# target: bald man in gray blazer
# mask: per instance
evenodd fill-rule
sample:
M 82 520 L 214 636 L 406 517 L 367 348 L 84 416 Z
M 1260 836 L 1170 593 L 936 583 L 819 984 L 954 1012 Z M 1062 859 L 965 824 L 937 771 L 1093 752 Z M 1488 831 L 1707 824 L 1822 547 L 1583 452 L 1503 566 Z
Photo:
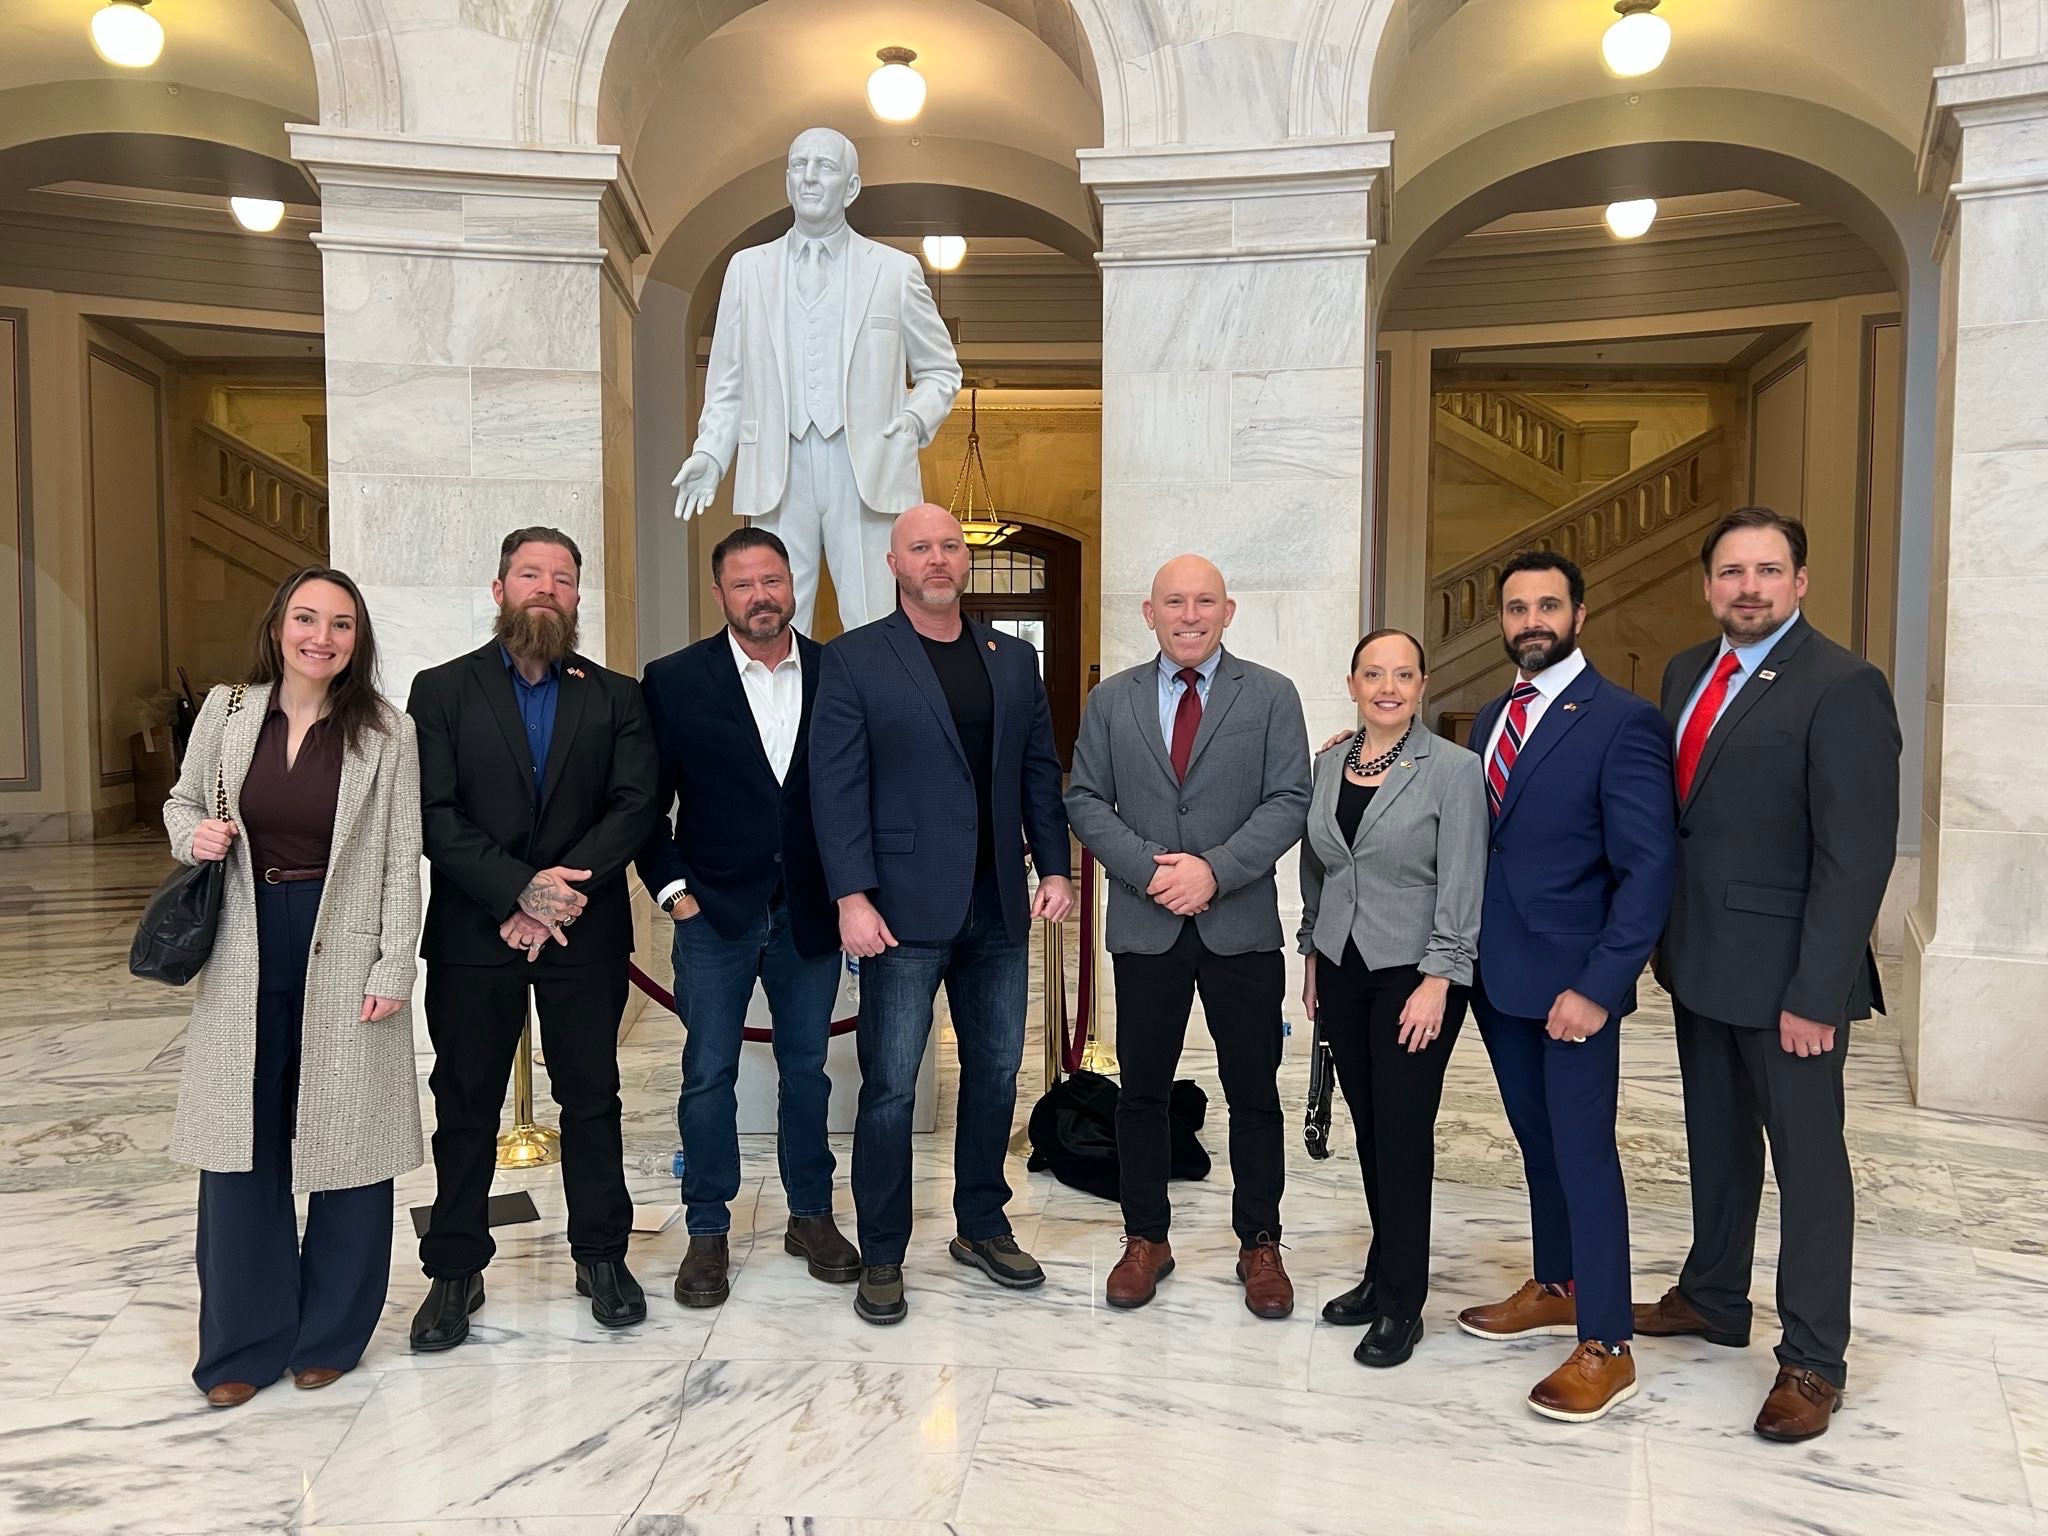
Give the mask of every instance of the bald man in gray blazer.
M 1073 830 L 1111 875 L 1107 940 L 1114 972 L 1122 1080 L 1116 1130 L 1127 1250 L 1107 1282 L 1107 1301 L 1118 1308 L 1144 1305 L 1171 1268 L 1168 1099 L 1195 993 L 1200 990 L 1229 1112 L 1234 1225 L 1241 1247 L 1237 1271 L 1254 1314 L 1278 1318 L 1290 1314 L 1294 1297 L 1279 1256 L 1284 1130 L 1276 1077 L 1282 1051 L 1281 1011 L 1286 981 L 1274 867 L 1302 833 L 1310 796 L 1306 727 L 1298 693 L 1286 678 L 1223 650 L 1222 635 L 1234 612 L 1219 570 L 1191 554 L 1161 567 L 1143 614 L 1160 641 L 1160 654 L 1103 682 L 1090 696 L 1074 755 L 1067 807 Z

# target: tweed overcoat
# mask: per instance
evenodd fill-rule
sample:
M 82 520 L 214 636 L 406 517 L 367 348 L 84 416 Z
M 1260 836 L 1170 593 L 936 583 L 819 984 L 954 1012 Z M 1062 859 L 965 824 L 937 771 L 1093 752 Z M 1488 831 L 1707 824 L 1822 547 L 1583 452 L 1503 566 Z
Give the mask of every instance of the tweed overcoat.
M 365 994 L 411 999 L 421 921 L 419 774 L 413 721 L 387 705 L 384 731 L 370 731 L 344 757 L 328 870 L 308 961 L 293 1165 L 293 1188 L 300 1192 L 352 1188 L 394 1177 L 423 1162 L 411 1004 L 373 1024 L 360 1019 Z M 215 948 L 196 981 L 171 1147 L 174 1160 L 216 1173 L 251 1169 L 259 956 L 254 881 L 247 831 L 233 839 Z M 241 707 L 229 718 L 229 687 L 214 687 L 198 716 L 181 774 L 163 811 L 174 857 L 191 865 L 194 831 L 213 811 L 216 763 L 222 768 L 229 816 L 240 827 L 240 795 L 267 707 L 270 688 L 249 686 Z

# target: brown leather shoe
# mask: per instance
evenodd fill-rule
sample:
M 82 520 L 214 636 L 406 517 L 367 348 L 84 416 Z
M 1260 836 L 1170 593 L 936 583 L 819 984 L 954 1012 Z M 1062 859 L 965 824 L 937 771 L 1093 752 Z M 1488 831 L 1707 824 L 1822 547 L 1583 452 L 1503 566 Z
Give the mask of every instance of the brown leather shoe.
M 1237 1277 L 1244 1283 L 1246 1307 L 1256 1316 L 1271 1319 L 1283 1319 L 1290 1315 L 1294 1306 L 1294 1291 L 1283 1265 L 1277 1240 L 1267 1240 L 1241 1250 L 1236 1269 Z
M 1625 1346 L 1619 1354 L 1612 1354 L 1602 1342 L 1584 1340 L 1565 1363 L 1536 1386 L 1527 1399 L 1530 1407 L 1541 1415 L 1566 1422 L 1583 1423 L 1599 1419 L 1617 1405 L 1635 1395 L 1638 1386 L 1632 1355 Z
M 214 1408 L 232 1408 L 242 1406 L 251 1400 L 258 1390 L 255 1385 L 241 1382 L 226 1382 L 213 1387 L 206 1394 L 207 1403 Z
M 301 1390 L 316 1390 L 327 1386 L 340 1379 L 344 1372 L 336 1369 L 323 1367 L 312 1367 L 295 1372 L 293 1378 L 294 1386 Z
M 1169 1242 L 1155 1241 L 1128 1235 L 1123 1240 L 1125 1251 L 1108 1276 L 1106 1284 L 1106 1300 L 1109 1306 L 1124 1309 L 1140 1307 L 1152 1300 L 1156 1292 L 1157 1282 L 1173 1272 L 1175 1265 Z
M 673 1287 L 676 1300 L 685 1307 L 706 1308 L 721 1305 L 729 1295 L 729 1246 L 726 1234 L 691 1236 L 686 1254 L 679 1267 Z
M 1841 1408 L 1843 1391 L 1810 1369 L 1782 1367 L 1753 1427 L 1762 1438 L 1783 1442 L 1795 1442 L 1817 1437 L 1829 1428 L 1832 1415 Z
M 806 1259 L 810 1277 L 830 1283 L 847 1283 L 859 1280 L 862 1268 L 858 1249 L 839 1231 L 831 1214 L 789 1219 L 783 1244 L 786 1252 Z
M 1659 1337 L 1698 1336 L 1715 1345 L 1736 1348 L 1746 1348 L 1750 1341 L 1747 1330 L 1738 1333 L 1716 1328 L 1695 1309 L 1675 1284 L 1655 1303 L 1636 1303 L 1632 1309 L 1634 1330 L 1637 1335 Z
M 1468 1308 L 1458 1314 L 1457 1321 L 1462 1330 L 1479 1338 L 1498 1339 L 1539 1335 L 1577 1335 L 1576 1304 L 1572 1295 L 1556 1295 L 1532 1278 L 1504 1302 Z

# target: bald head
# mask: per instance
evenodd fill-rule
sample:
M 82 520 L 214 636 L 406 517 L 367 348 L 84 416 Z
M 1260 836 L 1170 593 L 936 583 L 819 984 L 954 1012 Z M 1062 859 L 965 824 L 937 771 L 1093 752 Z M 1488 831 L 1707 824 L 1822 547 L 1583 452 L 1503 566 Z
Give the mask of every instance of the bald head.
M 948 510 L 933 503 L 919 503 L 898 516 L 892 529 L 888 560 L 906 607 L 914 604 L 930 610 L 956 610 L 968 577 L 971 557 L 960 526 Z
M 824 237 L 845 225 L 847 208 L 860 192 L 857 151 L 850 140 L 836 130 L 822 127 L 808 129 L 797 135 L 790 146 L 786 169 L 786 193 L 796 216 L 797 229 L 806 237 Z
M 1150 598 L 1143 605 L 1143 617 L 1157 637 L 1162 654 L 1179 666 L 1201 666 L 1221 645 L 1224 631 L 1234 616 L 1234 603 L 1228 596 L 1223 574 L 1210 560 L 1194 554 L 1184 554 L 1167 561 L 1154 576 Z

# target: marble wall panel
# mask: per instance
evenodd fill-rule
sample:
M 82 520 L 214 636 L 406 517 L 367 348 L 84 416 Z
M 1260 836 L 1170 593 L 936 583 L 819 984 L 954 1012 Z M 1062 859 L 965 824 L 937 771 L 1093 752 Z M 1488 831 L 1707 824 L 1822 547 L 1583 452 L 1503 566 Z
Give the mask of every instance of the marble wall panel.
M 519 368 L 497 369 L 477 368 L 471 371 L 472 474 L 481 478 L 549 479 L 587 481 L 603 476 L 602 438 L 603 418 L 601 379 L 595 371 Z
M 1236 32 L 1183 45 L 1177 51 L 1181 82 L 1183 143 L 1204 145 L 1275 144 L 1286 139 L 1296 44 L 1289 40 Z
M 377 628 L 380 656 L 380 685 L 386 697 L 401 702 L 408 696 L 416 673 L 473 649 L 482 640 L 472 626 L 472 605 L 478 589 L 474 584 L 451 585 L 377 584 L 362 582 L 361 587 Z
M 1105 485 L 1137 483 L 1217 480 L 1227 476 L 1230 452 L 1230 382 L 1227 375 L 1215 372 L 1125 374 L 1105 396 L 1103 418 L 1103 477 Z
M 1230 473 L 1233 480 L 1361 477 L 1362 473 L 1365 379 L 1362 368 L 1315 370 L 1277 370 L 1232 374 L 1230 384 Z
M 474 479 L 348 474 L 330 480 L 336 537 L 334 559 L 361 582 L 485 587 L 494 578 L 502 537 L 516 528 L 536 525 L 562 527 L 581 540 L 573 524 L 592 525 L 585 508 L 598 504 L 603 490 L 596 481 Z
M 1103 240 L 1105 248 L 1116 251 L 1225 251 L 1232 243 L 1232 204 L 1227 199 L 1191 199 L 1160 202 L 1111 203 L 1103 209 Z
M 457 24 L 399 34 L 395 40 L 408 132 L 422 137 L 510 142 L 516 139 L 515 107 L 521 47 L 519 40 Z
M 1232 204 L 1233 243 L 1241 249 L 1259 250 L 1363 241 L 1369 234 L 1370 200 L 1365 191 L 1344 191 L 1235 198 Z
M 1222 362 L 1235 370 L 1364 367 L 1367 266 L 1363 255 L 1251 263 L 1242 302 L 1235 312 Z
M 1103 365 L 1106 392 L 1110 374 L 1201 371 L 1218 367 L 1242 312 L 1253 269 L 1247 264 L 1188 264 L 1152 266 L 1110 266 L 1103 273 Z
M 1947 528 L 1947 544 L 1935 566 L 1957 576 L 2048 576 L 2048 448 L 1965 455 L 1951 460 L 1951 516 L 1942 520 Z
M 1960 274 L 1958 323 L 1964 327 L 2048 319 L 2048 262 L 2042 259 L 2041 230 L 2048 221 L 2048 196 L 2013 196 L 1970 199 L 1961 208 L 1962 237 L 1970 248 L 1967 269 Z
M 2048 705 L 1980 704 L 1951 703 L 1944 708 L 1940 741 L 1939 814 L 1944 827 L 2048 835 L 2048 778 L 2038 766 L 2048 762 Z
M 327 364 L 330 473 L 355 470 L 405 474 L 466 476 L 471 470 L 469 372 L 468 368 L 347 361 L 330 353 Z
M 460 198 L 459 234 L 468 240 L 488 244 L 560 246 L 566 249 L 588 249 L 596 236 L 596 211 L 589 199 L 487 194 L 462 194 Z
M 2048 119 L 2022 117 L 2002 122 L 1984 122 L 1973 125 L 1966 134 L 1957 166 L 1963 180 L 1993 180 L 2011 177 L 2048 174 Z
M 471 260 L 456 262 L 451 360 L 481 367 L 596 369 L 599 365 L 598 267 L 593 263 Z
M 2048 354 L 2048 321 L 1973 326 L 1958 332 L 1954 390 L 1954 450 L 1958 455 L 2007 449 L 2048 447 L 2048 388 L 2042 388 L 2041 359 Z
M 331 344 L 328 352 L 362 362 L 401 364 L 451 364 L 453 357 L 456 264 L 439 256 L 394 254 L 330 248 L 323 255 L 324 304 Z
M 1953 953 L 1940 944 L 1927 949 L 1907 971 L 1906 1014 L 1918 1021 L 1912 1056 L 1915 1096 L 1921 1107 L 2041 1120 L 2048 1119 L 2048 1058 L 2040 1050 L 2040 998 L 2048 992 L 2048 962 L 2035 958 Z
M 2041 588 L 2036 581 L 2015 577 L 1970 577 L 1948 582 L 1943 658 L 1943 699 L 1952 706 L 1958 703 L 2048 704 L 2048 671 L 2037 665 L 2014 666 L 2016 642 L 2038 630 Z
M 1945 952 L 2048 958 L 2048 883 L 2040 875 L 2048 866 L 2048 835 L 2020 832 L 1979 831 L 1943 821 L 1941 828 L 1939 914 L 1935 940 Z
M 1148 592 L 1154 572 L 1165 559 L 1183 550 L 1197 551 L 1218 565 L 1233 589 L 1340 588 L 1356 585 L 1360 555 L 1360 482 L 1324 480 L 1273 480 L 1193 486 L 1123 486 L 1112 492 L 1115 522 L 1129 534 L 1158 529 L 1161 536 L 1104 538 L 1102 583 L 1105 593 L 1128 594 L 1132 606 Z
M 337 184 L 321 188 L 321 217 L 323 233 L 395 239 L 462 239 L 464 232 L 463 200 L 460 194 L 420 188 L 378 187 Z

